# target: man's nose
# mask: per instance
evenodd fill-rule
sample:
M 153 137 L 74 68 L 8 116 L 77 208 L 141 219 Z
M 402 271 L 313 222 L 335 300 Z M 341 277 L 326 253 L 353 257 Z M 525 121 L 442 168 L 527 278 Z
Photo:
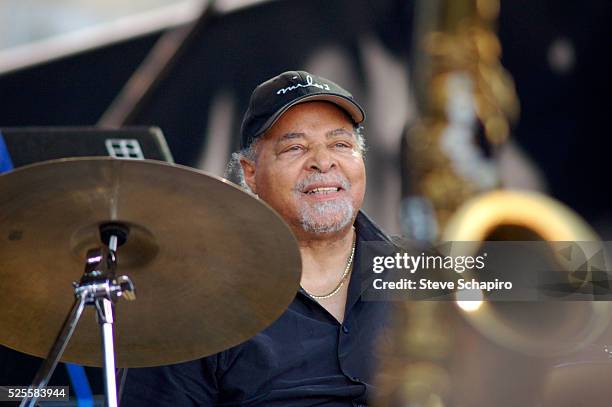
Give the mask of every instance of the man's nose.
M 321 172 L 328 172 L 337 165 L 334 155 L 328 149 L 326 145 L 320 145 L 316 147 L 311 149 L 311 156 L 307 163 L 309 169 Z

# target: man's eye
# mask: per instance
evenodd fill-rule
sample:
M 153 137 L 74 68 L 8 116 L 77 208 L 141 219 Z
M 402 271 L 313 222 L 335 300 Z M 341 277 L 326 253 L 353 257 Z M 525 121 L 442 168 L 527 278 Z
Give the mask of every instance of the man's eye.
M 334 147 L 335 146 L 337 148 L 350 148 L 352 147 L 348 144 L 346 143 L 335 143 Z
M 297 152 L 302 150 L 303 148 L 303 146 L 298 145 L 294 145 L 289 147 L 282 151 L 285 152 Z

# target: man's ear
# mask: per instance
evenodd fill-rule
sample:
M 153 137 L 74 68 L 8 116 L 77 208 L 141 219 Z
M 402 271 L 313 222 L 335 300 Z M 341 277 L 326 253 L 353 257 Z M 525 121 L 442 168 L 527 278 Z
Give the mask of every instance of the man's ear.
M 255 162 L 249 160 L 245 158 L 240 158 L 240 164 L 242 168 L 244 176 L 245 181 L 253 193 L 257 194 L 256 187 L 255 175 L 256 171 L 256 167 Z

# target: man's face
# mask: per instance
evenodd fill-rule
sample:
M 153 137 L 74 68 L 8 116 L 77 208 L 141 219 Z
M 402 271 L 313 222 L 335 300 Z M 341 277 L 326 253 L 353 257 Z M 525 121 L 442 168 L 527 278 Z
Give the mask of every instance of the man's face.
M 365 167 L 353 129 L 353 123 L 344 112 L 333 104 L 325 102 L 305 102 L 288 109 L 257 143 L 257 163 L 242 162 L 246 182 L 256 194 L 270 205 L 298 232 L 319 233 L 330 233 L 337 232 L 351 225 L 363 201 L 365 190 Z

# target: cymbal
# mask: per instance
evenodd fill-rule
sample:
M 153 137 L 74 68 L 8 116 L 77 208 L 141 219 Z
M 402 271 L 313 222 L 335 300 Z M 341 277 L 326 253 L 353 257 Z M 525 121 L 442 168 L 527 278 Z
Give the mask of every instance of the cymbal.
M 117 250 L 117 275 L 129 275 L 136 288 L 136 301 L 119 300 L 115 308 L 115 347 L 118 367 L 144 367 L 182 362 L 213 354 L 245 341 L 277 319 L 292 301 L 299 287 L 301 260 L 296 240 L 287 225 L 269 206 L 225 180 L 190 168 L 156 161 L 103 158 L 77 158 L 50 161 L 20 168 L 0 176 L 0 343 L 21 352 L 45 358 L 75 300 L 71 282 L 79 280 L 83 272 L 87 249 L 101 246 L 98 226 L 111 221 L 129 225 L 129 240 Z M 101 339 L 93 308 L 87 307 L 61 360 L 91 366 L 102 366 Z

